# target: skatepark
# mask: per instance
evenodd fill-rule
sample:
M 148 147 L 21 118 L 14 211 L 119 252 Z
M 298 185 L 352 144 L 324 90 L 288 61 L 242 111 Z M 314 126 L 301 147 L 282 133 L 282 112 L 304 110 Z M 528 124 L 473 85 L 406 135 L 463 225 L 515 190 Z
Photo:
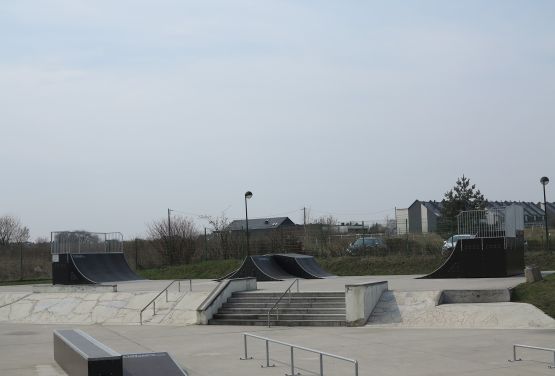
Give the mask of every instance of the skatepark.
M 212 280 L 191 280 L 192 291 L 174 291 L 167 296 L 178 303 L 165 303 L 165 296 L 160 299 L 159 313 L 147 317 L 142 326 L 138 321 L 139 309 L 172 281 L 138 281 L 117 283 L 117 292 L 33 292 L 33 286 L 7 286 L 0 289 L 3 302 L 0 311 L 0 332 L 3 339 L 0 371 L 5 375 L 66 375 L 54 360 L 52 353 L 52 331 L 79 328 L 116 351 L 126 353 L 162 351 L 169 353 L 189 375 L 283 375 L 289 371 L 288 348 L 272 347 L 271 358 L 276 367 L 264 369 L 264 342 L 249 341 L 249 355 L 255 359 L 242 361 L 242 333 L 246 332 L 355 359 L 359 362 L 359 375 L 441 375 L 448 368 L 453 375 L 478 374 L 504 375 L 509 374 L 551 374 L 551 353 L 525 352 L 526 361 L 510 363 L 513 343 L 550 347 L 555 333 L 555 321 L 536 308 L 527 304 L 506 302 L 480 303 L 436 304 L 441 291 L 450 290 L 482 291 L 489 290 L 499 292 L 523 282 L 523 277 L 484 279 L 448 279 L 440 280 L 416 279 L 412 276 L 359 276 L 325 279 L 300 280 L 300 291 L 340 291 L 345 285 L 387 280 L 389 288 L 382 296 L 367 323 L 361 327 L 310 327 L 210 325 L 198 325 L 195 311 L 220 283 Z M 318 355 L 298 351 L 295 362 L 302 374 L 318 374 Z M 290 280 L 259 283 L 254 294 L 286 290 Z M 339 361 L 326 360 L 327 374 L 352 374 L 351 368 Z
M 0 287 L 0 332 L 1 336 L 0 371 L 1 375 L 70 375 L 72 350 L 80 342 L 81 352 L 88 346 L 124 361 L 124 374 L 147 375 L 149 369 L 161 369 L 156 360 L 180 370 L 176 374 L 201 375 L 281 375 L 285 374 L 384 375 L 552 374 L 553 352 L 518 349 L 519 362 L 507 362 L 514 357 L 513 345 L 518 344 L 551 349 L 555 332 L 555 321 L 533 305 L 510 302 L 510 290 L 526 280 L 522 275 L 515 275 L 508 264 L 493 278 L 455 278 L 452 274 L 472 257 L 455 251 L 448 262 L 450 278 L 424 278 L 420 275 L 370 276 L 336 277 L 322 270 L 312 257 L 294 254 L 247 257 L 240 269 L 220 280 L 185 280 L 153 281 L 142 279 L 130 269 L 118 248 L 109 250 L 116 242 L 111 241 L 102 251 L 89 253 L 86 249 L 64 252 L 53 246 L 54 284 L 8 286 Z M 461 253 L 465 245 L 463 241 L 457 248 Z M 128 366 L 131 361 L 139 362 L 134 367 Z

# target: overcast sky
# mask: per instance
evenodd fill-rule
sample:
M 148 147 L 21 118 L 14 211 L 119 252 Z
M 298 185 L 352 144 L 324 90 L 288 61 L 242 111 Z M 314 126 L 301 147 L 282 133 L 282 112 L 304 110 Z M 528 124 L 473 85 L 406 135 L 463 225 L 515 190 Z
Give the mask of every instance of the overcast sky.
M 543 200 L 539 178 L 547 174 L 554 183 L 546 188 L 552 202 L 555 198 L 555 3 L 551 1 L 250 1 L 154 1 L 4 0 L 0 2 L 0 214 L 15 214 L 30 228 L 33 239 L 56 230 L 122 231 L 126 238 L 144 235 L 147 222 L 164 217 L 168 208 L 194 214 L 219 215 L 223 210 L 230 219 L 244 218 L 244 192 L 249 189 L 255 194 L 249 202 L 249 217 L 286 216 L 301 224 L 303 206 L 309 207 L 312 218 L 330 214 L 341 220 L 380 220 L 417 200 L 440 200 L 463 173 L 491 200 Z

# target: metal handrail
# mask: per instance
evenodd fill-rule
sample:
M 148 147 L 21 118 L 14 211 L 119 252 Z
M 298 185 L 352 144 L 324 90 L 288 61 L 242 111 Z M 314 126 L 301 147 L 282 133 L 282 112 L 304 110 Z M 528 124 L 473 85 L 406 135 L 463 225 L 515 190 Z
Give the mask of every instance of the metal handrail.
M 354 375 L 358 376 L 358 361 L 356 360 L 333 354 L 309 348 L 271 339 L 269 338 L 256 335 L 249 333 L 242 333 L 244 344 L 244 358 L 239 359 L 244 360 L 253 359 L 248 357 L 247 344 L 247 336 L 265 341 L 266 347 L 266 367 L 272 367 L 275 365 L 270 365 L 269 360 L 270 357 L 269 352 L 269 343 L 274 343 L 290 347 L 291 365 L 291 375 L 295 375 L 294 356 L 294 349 L 297 349 L 318 354 L 319 354 L 320 376 L 324 376 L 324 368 L 323 357 L 326 356 L 332 358 L 349 362 L 354 364 Z
M 516 349 L 517 347 L 529 349 L 545 351 L 552 352 L 553 354 L 553 365 L 548 365 L 548 368 L 555 368 L 555 349 L 533 346 L 517 344 L 513 344 L 513 359 L 508 361 L 512 361 L 514 362 L 523 360 L 520 358 L 517 359 L 516 354 Z
M 289 297 L 288 304 L 290 304 L 291 300 L 291 289 L 292 287 L 296 282 L 297 286 L 297 294 L 299 291 L 299 279 L 295 279 L 290 285 L 278 299 L 272 307 L 268 310 L 267 315 L 267 326 L 270 327 L 270 317 L 271 313 L 275 308 L 277 312 L 276 315 L 276 319 L 279 320 L 279 309 L 278 305 L 285 295 L 289 292 Z
M 182 279 L 180 280 L 174 280 L 159 293 L 144 307 L 140 310 L 140 325 L 142 325 L 143 321 L 142 319 L 143 315 L 143 313 L 152 303 L 153 307 L 153 315 L 156 315 L 156 305 L 155 300 L 159 297 L 165 292 L 165 299 L 167 303 L 168 301 L 168 290 L 173 284 L 177 282 L 178 284 L 178 292 L 181 292 L 181 282 L 184 281 L 189 281 L 189 291 L 192 291 L 192 280 L 190 279 Z

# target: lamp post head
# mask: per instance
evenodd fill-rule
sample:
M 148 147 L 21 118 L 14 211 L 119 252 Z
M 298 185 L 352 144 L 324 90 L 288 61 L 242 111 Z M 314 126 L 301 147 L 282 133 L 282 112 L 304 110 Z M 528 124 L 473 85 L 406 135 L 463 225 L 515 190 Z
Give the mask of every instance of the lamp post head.
M 245 196 L 245 199 L 250 199 L 253 195 L 254 194 L 250 191 L 247 191 L 244 196 Z
M 540 183 L 544 186 L 548 184 L 549 182 L 549 178 L 545 176 L 540 179 Z

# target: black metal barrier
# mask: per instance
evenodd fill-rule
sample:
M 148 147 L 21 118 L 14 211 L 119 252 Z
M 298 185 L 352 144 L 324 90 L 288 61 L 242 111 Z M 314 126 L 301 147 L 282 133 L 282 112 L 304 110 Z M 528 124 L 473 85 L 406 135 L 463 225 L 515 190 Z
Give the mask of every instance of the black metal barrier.
M 176 376 L 189 376 L 173 359 L 167 352 L 128 354 L 120 354 L 101 343 L 81 330 L 55 330 L 54 335 L 54 359 L 67 374 L 73 376 L 149 376 L 153 375 Z

